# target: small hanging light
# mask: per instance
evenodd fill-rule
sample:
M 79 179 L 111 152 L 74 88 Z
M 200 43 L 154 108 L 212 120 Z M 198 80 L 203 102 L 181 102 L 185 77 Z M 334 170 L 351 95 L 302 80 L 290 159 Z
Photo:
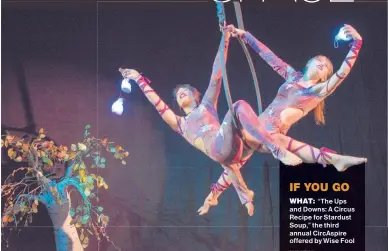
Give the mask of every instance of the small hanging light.
M 112 112 L 118 115 L 122 115 L 122 114 L 124 110 L 123 104 L 124 100 L 125 99 L 120 97 L 113 103 L 112 108 Z
M 348 41 L 352 39 L 352 37 L 346 34 L 345 31 L 345 27 L 342 27 L 339 31 L 339 33 L 335 36 L 334 43 L 334 47 L 337 48 L 338 48 L 338 41 Z
M 129 81 L 129 79 L 124 78 L 122 81 L 121 86 L 121 90 L 126 93 L 130 93 L 131 91 L 131 85 Z

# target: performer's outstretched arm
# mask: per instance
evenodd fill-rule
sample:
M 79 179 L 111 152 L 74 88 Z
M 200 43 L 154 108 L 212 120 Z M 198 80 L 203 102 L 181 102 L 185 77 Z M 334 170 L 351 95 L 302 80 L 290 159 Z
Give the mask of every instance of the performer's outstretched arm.
M 362 45 L 362 38 L 354 28 L 348 25 L 345 25 L 345 32 L 353 37 L 353 41 L 352 41 L 350 50 L 340 68 L 334 75 L 330 77 L 328 81 L 318 84 L 312 87 L 312 91 L 317 94 L 321 96 L 326 97 L 334 92 L 336 88 L 340 85 L 350 72 L 355 63 Z
M 213 64 L 212 72 L 209 85 L 203 97 L 202 102 L 207 102 L 211 104 L 215 107 L 217 107 L 217 103 L 222 83 L 222 72 L 221 55 L 220 51 L 223 46 L 224 50 L 224 61 L 226 64 L 227 58 L 230 39 L 230 34 L 229 32 L 225 32 L 225 42 L 223 45 L 221 40 L 219 48 Z
M 298 72 L 295 71 L 290 65 L 286 63 L 276 55 L 265 45 L 254 37 L 251 33 L 241 30 L 236 29 L 241 35 L 242 38 L 251 46 L 254 51 L 260 55 L 260 57 L 264 59 L 276 72 L 286 80 L 290 80 L 296 77 Z
M 181 117 L 176 115 L 150 86 L 151 81 L 139 74 L 136 70 L 124 69 L 119 69 L 124 78 L 128 78 L 136 81 L 140 88 L 143 92 L 152 105 L 156 108 L 160 115 L 163 119 L 172 129 L 181 134 L 183 133 L 180 125 L 181 121 Z

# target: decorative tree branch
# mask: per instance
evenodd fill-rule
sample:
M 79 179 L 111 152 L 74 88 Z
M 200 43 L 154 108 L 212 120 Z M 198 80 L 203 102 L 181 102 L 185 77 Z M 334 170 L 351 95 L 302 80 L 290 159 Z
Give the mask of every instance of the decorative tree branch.
M 71 165 L 67 167 L 65 174 L 66 179 L 67 177 L 71 177 L 73 174 L 73 169 L 77 162 L 75 160 Z
M 44 175 L 43 174 L 41 170 L 42 170 L 40 166 L 38 154 L 37 150 L 33 147 L 30 147 L 28 155 L 29 163 L 29 164 L 36 175 L 36 178 L 39 184 L 41 184 L 43 188 L 47 191 L 51 193 L 53 188 L 54 186 L 55 188 L 55 182 L 48 178 Z M 54 194 L 50 194 L 53 196 L 54 196 Z
M 37 137 L 33 139 L 21 138 L 11 135 L 2 135 L 1 146 L 8 149 L 8 157 L 15 162 L 28 163 L 29 167 L 22 167 L 15 170 L 6 178 L 2 187 L 2 196 L 6 199 L 2 221 L 2 227 L 12 223 L 15 228 L 19 226 L 21 222 L 26 226 L 31 222 L 33 213 L 37 213 L 39 202 L 43 203 L 47 208 L 54 225 L 56 238 L 57 250 L 81 250 L 89 244 L 89 235 L 94 235 L 100 243 L 101 237 L 106 239 L 114 245 L 110 240 L 105 230 L 110 218 L 104 214 L 102 206 L 97 206 L 98 198 L 94 192 L 96 188 L 103 187 L 108 190 L 108 186 L 102 177 L 89 172 L 94 169 L 106 167 L 106 160 L 100 155 L 101 149 L 113 153 L 115 158 L 121 160 L 122 164 L 126 164 L 124 159 L 129 154 L 120 146 L 114 146 L 112 142 L 108 142 L 106 138 L 102 140 L 90 136 L 89 130 L 90 126 L 85 126 L 84 141 L 71 145 L 70 150 L 65 146 L 56 146 L 53 141 L 46 140 L 45 131 L 41 128 Z M 50 173 L 50 169 L 56 164 L 64 164 L 71 163 L 67 168 L 64 175 L 61 179 L 51 179 L 47 177 Z M 71 200 L 70 194 L 71 187 L 83 198 L 77 207 Z

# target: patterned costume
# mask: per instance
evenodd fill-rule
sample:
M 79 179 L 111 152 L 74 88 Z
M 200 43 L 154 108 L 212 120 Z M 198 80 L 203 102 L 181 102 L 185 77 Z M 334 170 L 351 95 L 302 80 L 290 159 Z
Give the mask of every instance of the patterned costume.
M 178 125 L 172 128 L 180 134 L 191 144 L 215 161 L 221 164 L 228 172 L 232 169 L 239 171 L 241 167 L 252 154 L 253 150 L 248 148 L 244 143 L 240 136 L 241 134 L 239 130 L 235 128 L 232 122 L 232 117 L 230 111 L 226 115 L 224 121 L 220 124 L 217 111 L 217 104 L 222 82 L 220 53 L 218 52 L 213 65 L 213 69 L 211 79 L 208 87 L 200 104 L 184 117 L 175 115 L 153 90 L 150 86 L 150 81 L 142 76 L 137 79 L 137 83 L 146 96 L 169 125 Z M 235 113 L 240 124 L 252 135 L 260 142 L 264 144 L 276 155 L 279 149 L 269 140 L 270 138 L 264 127 L 259 124 L 257 117 L 252 108 L 244 101 L 237 101 L 234 105 Z M 245 204 L 249 199 L 246 194 L 248 190 L 243 179 L 238 177 L 232 180 L 237 190 L 241 192 Z M 229 39 L 227 39 L 224 45 L 225 51 L 227 51 L 229 43 Z M 172 117 L 175 121 L 170 121 Z
M 244 101 L 237 101 L 233 106 L 240 128 L 235 128 L 232 122 L 232 117 L 230 111 L 226 114 L 224 121 L 220 124 L 217 111 L 217 104 L 222 82 L 220 59 L 220 53 L 218 53 L 214 62 L 212 74 L 209 86 L 200 104 L 184 117 L 175 115 L 150 86 L 150 81 L 141 75 L 136 81 L 141 89 L 149 100 L 155 107 L 161 116 L 174 130 L 180 134 L 191 144 L 215 161 L 221 164 L 225 169 L 217 183 L 211 186 L 212 192 L 216 193 L 225 190 L 232 182 L 238 194 L 241 202 L 244 204 L 250 201 L 247 187 L 242 179 L 231 178 L 232 170 L 239 170 L 250 157 L 255 150 L 245 144 L 241 137 L 241 129 L 247 131 L 258 143 L 263 145 L 276 157 L 279 153 L 279 149 L 271 135 L 279 133 L 285 135 L 290 127 L 281 121 L 281 112 L 288 108 L 300 109 L 304 116 L 313 109 L 325 98 L 330 95 L 345 77 L 342 73 L 338 72 L 326 82 L 326 86 L 318 94 L 313 87 L 305 88 L 297 82 L 302 78 L 302 73 L 298 72 L 279 58 L 267 47 L 246 31 L 243 38 L 269 65 L 283 77 L 286 81 L 280 88 L 274 100 L 258 118 L 249 104 Z M 363 42 L 355 40 L 345 61 L 350 68 L 354 65 L 348 61 L 356 58 Z M 322 148 L 317 159 L 327 157 L 326 148 Z M 227 57 L 227 51 L 230 39 L 226 39 L 224 45 L 225 57 Z M 298 151 L 302 147 L 292 150 L 292 139 L 287 150 L 294 152 Z M 303 147 L 310 147 L 306 143 Z
M 304 73 L 296 71 L 289 65 L 275 55 L 269 48 L 259 41 L 252 35 L 248 32 L 245 32 L 242 38 L 281 76 L 286 80 L 280 87 L 276 96 L 272 102 L 259 117 L 260 124 L 265 125 L 265 130 L 272 135 L 277 133 L 286 135 L 291 125 L 283 123 L 281 119 L 281 113 L 288 108 L 295 108 L 302 111 L 304 116 L 314 109 L 318 104 L 335 90 L 346 75 L 338 71 L 327 81 L 325 86 L 321 92 L 317 93 L 314 87 L 305 88 L 299 82 L 302 78 Z M 325 168 L 327 159 L 331 159 L 329 153 L 336 153 L 328 148 L 321 148 L 319 153 L 315 154 L 311 146 L 304 144 L 295 148 L 293 146 L 293 141 L 291 138 L 286 149 L 294 153 L 306 147 L 310 147 L 311 152 L 314 162 L 321 161 Z M 354 61 L 351 64 L 350 60 L 355 60 L 358 56 L 359 51 L 362 45 L 362 40 L 354 40 L 351 44 L 350 51 L 345 59 L 344 64 L 350 69 L 354 66 Z M 217 183 L 211 185 L 211 190 L 215 193 L 222 193 L 231 183 L 227 172 L 223 172 Z M 244 205 L 246 196 L 241 190 L 237 189 L 240 200 Z

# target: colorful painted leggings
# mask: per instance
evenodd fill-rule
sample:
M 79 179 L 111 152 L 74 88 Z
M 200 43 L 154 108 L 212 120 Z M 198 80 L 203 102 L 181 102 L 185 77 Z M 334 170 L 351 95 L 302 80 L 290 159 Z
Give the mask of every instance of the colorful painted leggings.
M 287 136 L 277 133 L 269 136 L 267 132 L 263 133 L 263 126 L 260 120 L 249 105 L 245 101 L 240 101 L 235 104 L 236 114 L 240 121 L 242 128 L 240 129 L 247 131 L 249 136 L 256 139 L 249 139 L 250 144 L 255 143 L 257 147 L 254 146 L 250 148 L 262 152 L 272 152 L 267 147 L 267 145 L 261 145 L 261 139 L 268 136 L 271 143 L 273 142 L 277 145 L 285 148 L 299 157 L 305 163 L 318 163 L 326 167 L 326 164 L 331 164 L 331 154 L 336 152 L 326 148 L 318 149 L 302 142 L 297 141 Z M 231 172 L 233 169 L 240 169 L 250 157 L 254 150 L 246 151 L 241 140 L 239 147 L 241 150 L 239 154 L 235 155 L 234 164 L 227 166 L 222 166 L 226 169 L 215 184 L 211 185 L 211 189 L 213 193 L 217 198 L 223 191 L 233 183 L 234 186 L 242 204 L 249 202 L 246 185 L 243 179 L 235 181 L 231 176 Z M 230 114 L 228 113 L 221 127 L 224 131 L 224 135 L 232 135 L 233 130 L 235 130 L 231 120 Z M 233 142 L 228 142 L 231 138 L 231 136 L 224 138 L 223 142 L 231 144 Z M 238 171 L 237 175 L 241 175 L 239 170 Z M 276 148 L 273 144 L 272 148 Z
M 252 154 L 253 150 L 259 148 L 263 143 L 275 156 L 279 151 L 279 147 L 276 146 L 275 140 L 266 130 L 256 114 L 248 103 L 244 101 L 236 101 L 233 106 L 239 125 L 238 124 L 239 129 L 236 128 L 233 123 L 230 111 L 227 113 L 215 138 L 211 147 L 211 154 L 217 162 L 221 163 L 238 193 L 247 194 L 249 191 L 245 182 L 241 174 L 240 169 L 247 159 L 246 159 L 246 149 L 249 149 L 251 152 L 249 156 Z M 242 139 L 242 135 L 244 135 L 244 142 Z

